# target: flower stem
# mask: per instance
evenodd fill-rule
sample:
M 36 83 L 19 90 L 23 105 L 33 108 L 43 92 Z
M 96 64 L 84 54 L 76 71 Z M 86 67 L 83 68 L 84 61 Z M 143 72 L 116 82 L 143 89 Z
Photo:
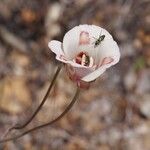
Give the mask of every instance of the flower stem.
M 55 83 L 57 78 L 62 66 L 60 66 L 62 65 L 58 66 L 56 73 L 55 73 L 51 83 L 49 86 L 49 87 L 43 99 L 38 107 L 28 120 L 23 124 L 21 125 L 17 124 L 14 126 L 8 129 L 8 130 L 5 136 L 10 132 L 13 130 L 19 130 L 25 128 L 33 119 L 37 114 L 41 108 L 44 104 L 47 99 L 52 88 Z
M 39 129 L 53 124 L 59 120 L 71 109 L 73 105 L 76 101 L 80 92 L 80 90 L 81 89 L 77 88 L 76 92 L 72 100 L 68 106 L 66 108 L 58 117 L 51 121 L 45 124 L 38 126 L 35 127 L 24 132 L 19 135 L 9 138 L 1 140 L 0 143 L 8 142 L 9 141 L 16 140 L 22 137 L 27 134 Z

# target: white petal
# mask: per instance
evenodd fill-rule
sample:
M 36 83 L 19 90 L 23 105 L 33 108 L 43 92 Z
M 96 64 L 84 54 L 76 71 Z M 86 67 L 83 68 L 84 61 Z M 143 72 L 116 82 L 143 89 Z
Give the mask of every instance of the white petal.
M 66 33 L 63 39 L 63 48 L 64 52 L 68 59 L 73 59 L 76 53 L 77 48 L 78 50 L 79 35 L 79 29 L 77 25 L 76 27 L 75 27 Z
M 106 68 L 105 67 L 101 67 L 91 73 L 87 75 L 80 80 L 82 80 L 86 82 L 89 82 L 94 80 L 99 77 L 99 76 L 105 72 Z
M 59 41 L 53 40 L 49 42 L 48 45 L 48 46 L 51 50 L 52 51 L 57 55 L 59 55 L 64 54 L 64 53 L 61 46 L 63 44 Z
M 95 70 L 92 68 L 80 68 L 74 67 L 76 74 L 77 75 L 81 77 L 81 78 L 87 75 L 88 74 L 89 74 Z
M 93 38 L 99 39 L 97 38 L 101 35 L 105 35 L 105 39 L 113 39 L 111 35 L 108 31 L 101 27 L 94 25 L 88 25 L 88 30 L 90 34 L 90 35 L 92 38 L 94 42 L 96 40 Z
M 95 48 L 94 50 L 94 44 L 92 44 L 97 38 L 98 40 L 99 35 L 105 35 L 105 40 L 112 39 L 112 37 L 109 33 L 109 32 L 102 28 L 94 25 L 79 25 L 81 26 L 77 26 L 72 29 L 65 34 L 63 41 L 63 49 L 65 54 L 70 60 L 74 58 L 76 54 L 83 50 L 88 51 L 88 53 L 93 57 L 94 52 Z M 90 43 L 89 45 L 83 45 L 79 46 L 79 41 L 80 33 L 83 32 L 83 31 L 89 33 Z
M 53 40 L 49 42 L 48 45 L 48 46 L 51 50 L 53 52 L 56 54 L 56 59 L 64 63 L 66 63 L 67 60 L 62 49 L 62 43 L 58 41 L 54 40 Z
M 111 65 L 113 65 L 117 63 L 119 61 L 120 57 L 120 53 L 119 48 L 116 42 L 112 39 L 111 40 L 107 40 L 103 41 L 99 47 L 99 55 L 100 59 L 99 57 L 100 61 L 99 64 L 101 64 L 101 62 L 102 62 L 104 58 L 109 57 L 113 58 L 114 60 Z M 107 66 L 109 66 L 108 64 Z
M 66 65 L 66 67 L 69 77 L 71 77 L 71 79 L 75 81 L 76 80 L 80 80 L 81 78 L 94 71 L 94 68 L 87 68 L 75 67 L 71 65 Z
M 80 32 L 79 33 L 83 31 L 84 31 L 88 32 L 91 38 L 94 39 L 94 38 L 98 39 L 99 35 L 105 35 L 105 39 L 112 39 L 112 37 L 110 33 L 108 31 L 101 27 L 94 25 L 80 25 L 79 27 L 78 25 L 78 29 Z
M 100 76 L 101 74 L 105 72 L 105 70 L 113 65 L 114 65 L 118 62 L 120 58 L 120 54 L 118 46 L 116 42 L 111 39 L 112 40 L 106 40 L 105 43 L 104 42 L 101 46 L 100 53 L 101 59 L 100 57 L 101 62 L 100 60 L 100 65 L 98 69 L 97 69 L 93 72 L 89 74 L 82 78 L 83 81 L 89 82 L 94 80 Z M 102 61 L 106 58 L 112 58 L 113 60 L 112 62 L 104 64 L 101 65 Z

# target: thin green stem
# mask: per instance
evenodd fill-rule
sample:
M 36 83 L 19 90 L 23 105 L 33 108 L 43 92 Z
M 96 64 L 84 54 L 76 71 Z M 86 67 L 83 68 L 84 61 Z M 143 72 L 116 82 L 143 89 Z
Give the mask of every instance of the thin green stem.
M 56 73 L 55 73 L 51 83 L 49 86 L 49 87 L 45 95 L 40 104 L 33 114 L 31 116 L 25 123 L 21 125 L 17 124 L 9 129 L 7 133 L 7 134 L 13 130 L 17 130 L 25 128 L 33 119 L 37 114 L 41 108 L 44 104 L 48 97 L 50 92 L 51 92 L 51 90 L 56 81 L 57 78 L 62 66 L 60 66 L 62 65 L 58 66 Z
M 7 141 L 18 140 L 16 139 L 20 138 L 25 135 L 39 129 L 53 124 L 59 120 L 71 109 L 73 105 L 76 101 L 80 92 L 80 90 L 81 89 L 77 88 L 76 92 L 72 100 L 68 106 L 66 108 L 58 117 L 51 121 L 47 123 L 33 128 L 26 131 L 19 135 L 9 138 L 5 139 L 0 141 L 0 143 L 9 142 Z

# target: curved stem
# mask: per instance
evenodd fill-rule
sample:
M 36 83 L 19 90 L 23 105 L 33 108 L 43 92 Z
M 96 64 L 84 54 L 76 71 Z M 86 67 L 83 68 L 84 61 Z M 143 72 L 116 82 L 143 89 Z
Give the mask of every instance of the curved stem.
M 25 135 L 39 129 L 53 124 L 59 120 L 71 109 L 73 105 L 76 101 L 80 92 L 80 90 L 81 89 L 77 88 L 76 92 L 72 100 L 68 106 L 66 108 L 58 117 L 51 121 L 47 123 L 33 128 L 26 131 L 19 135 L 15 136 L 14 137 L 5 139 L 0 141 L 0 143 L 7 142 L 12 140 L 16 140 L 16 139 L 20 138 Z
M 55 82 L 60 71 L 62 66 L 60 66 L 62 65 L 58 66 L 57 70 L 52 80 L 51 84 L 50 84 L 48 89 L 43 99 L 38 107 L 32 115 L 24 124 L 20 125 L 18 125 L 18 124 L 10 128 L 8 131 L 9 132 L 15 129 L 16 130 L 22 129 L 23 128 L 27 126 L 33 119 L 39 111 L 44 104 L 47 99 L 52 88 Z

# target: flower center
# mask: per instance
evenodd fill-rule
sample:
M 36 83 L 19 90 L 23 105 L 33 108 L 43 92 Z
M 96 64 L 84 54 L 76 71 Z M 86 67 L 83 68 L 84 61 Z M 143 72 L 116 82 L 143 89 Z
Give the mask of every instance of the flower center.
M 85 66 L 92 67 L 94 63 L 94 62 L 93 58 L 88 55 L 88 54 L 84 52 L 80 52 L 75 58 L 75 62 L 83 66 Z

